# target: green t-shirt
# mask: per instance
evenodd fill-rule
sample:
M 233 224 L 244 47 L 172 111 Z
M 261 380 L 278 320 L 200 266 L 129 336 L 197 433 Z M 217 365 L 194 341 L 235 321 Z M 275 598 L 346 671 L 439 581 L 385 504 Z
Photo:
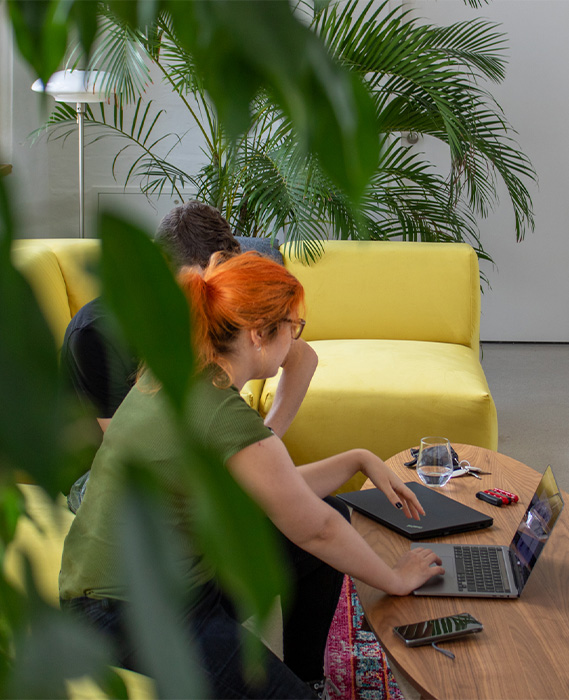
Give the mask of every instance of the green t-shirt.
M 101 446 L 95 457 L 85 495 L 71 528 L 65 540 L 59 581 L 60 597 L 66 599 L 81 597 L 126 599 L 121 567 L 118 534 L 121 524 L 120 494 L 123 483 L 123 464 L 144 461 L 166 487 L 168 495 L 167 510 L 167 525 L 180 542 L 177 551 L 178 563 L 189 591 L 211 579 L 214 573 L 193 545 L 191 503 L 178 483 L 179 468 L 192 468 L 183 465 L 182 452 L 174 426 L 173 414 L 162 392 L 154 390 L 148 377 L 143 377 L 127 396 L 117 411 L 106 432 Z M 234 386 L 224 389 L 216 388 L 206 376 L 198 380 L 190 398 L 186 426 L 193 438 L 202 444 L 215 449 L 224 461 L 246 447 L 271 435 L 258 413 L 249 407 Z

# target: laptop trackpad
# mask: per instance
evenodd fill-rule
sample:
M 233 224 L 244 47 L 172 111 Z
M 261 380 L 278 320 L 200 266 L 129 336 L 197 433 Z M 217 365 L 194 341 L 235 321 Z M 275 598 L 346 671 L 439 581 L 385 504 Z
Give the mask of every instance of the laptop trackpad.
M 444 555 L 440 557 L 442 561 L 442 565 L 445 570 L 445 576 L 435 575 L 419 588 L 422 592 L 442 590 L 445 585 L 445 579 L 452 581 L 456 580 L 456 573 L 454 556 L 446 556 Z

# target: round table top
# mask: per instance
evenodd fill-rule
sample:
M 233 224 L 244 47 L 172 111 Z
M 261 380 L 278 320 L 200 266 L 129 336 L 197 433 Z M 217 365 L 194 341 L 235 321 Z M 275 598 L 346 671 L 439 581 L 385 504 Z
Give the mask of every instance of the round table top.
M 569 527 L 566 514 L 562 514 L 548 544 L 519 599 L 444 598 L 411 596 L 402 597 L 390 596 L 356 580 L 356 587 L 368 622 L 390 657 L 423 697 L 495 700 L 503 698 L 569 698 L 569 598 L 566 591 L 569 578 Z M 491 528 L 444 537 L 444 542 L 457 542 L 508 545 L 541 478 L 540 474 L 526 465 L 505 455 L 482 448 L 460 444 L 452 444 L 459 457 L 489 473 L 479 480 L 471 476 L 454 478 L 440 491 L 445 495 L 492 516 L 495 522 Z M 394 626 L 468 611 L 484 624 L 484 632 L 471 638 L 461 639 L 443 644 L 456 656 L 454 661 L 428 647 L 407 648 L 392 632 Z M 380 556 L 392 566 L 410 547 L 410 541 L 360 514 L 353 512 L 352 524 Z M 519 494 L 519 503 L 497 508 L 475 498 L 475 492 L 496 487 Z M 404 466 L 411 456 L 407 449 L 387 460 L 388 465 L 406 481 L 419 481 L 415 471 Z M 362 488 L 374 487 L 369 481 Z

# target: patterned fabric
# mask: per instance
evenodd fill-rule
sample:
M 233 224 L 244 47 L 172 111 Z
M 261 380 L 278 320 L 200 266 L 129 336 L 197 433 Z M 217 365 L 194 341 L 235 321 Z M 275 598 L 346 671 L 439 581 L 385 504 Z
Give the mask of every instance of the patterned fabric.
M 325 652 L 325 676 L 331 680 L 339 691 L 338 695 L 330 694 L 334 699 L 343 700 L 405 700 L 394 678 L 383 650 L 372 631 L 362 631 L 363 613 L 352 579 L 346 575 L 343 585 L 337 609 L 331 625 Z

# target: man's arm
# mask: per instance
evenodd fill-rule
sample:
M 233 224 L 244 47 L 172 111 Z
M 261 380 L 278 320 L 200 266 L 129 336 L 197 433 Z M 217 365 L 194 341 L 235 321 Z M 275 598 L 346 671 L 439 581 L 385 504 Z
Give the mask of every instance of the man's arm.
M 269 426 L 277 436 L 282 437 L 290 426 L 305 396 L 318 363 L 318 357 L 315 351 L 301 338 L 292 343 L 290 350 L 282 365 L 282 371 L 272 405 L 265 419 L 265 425 Z

